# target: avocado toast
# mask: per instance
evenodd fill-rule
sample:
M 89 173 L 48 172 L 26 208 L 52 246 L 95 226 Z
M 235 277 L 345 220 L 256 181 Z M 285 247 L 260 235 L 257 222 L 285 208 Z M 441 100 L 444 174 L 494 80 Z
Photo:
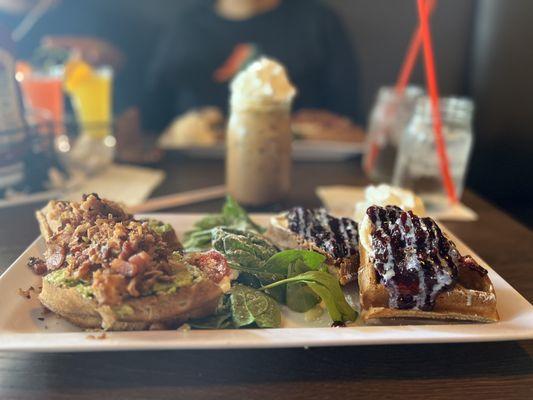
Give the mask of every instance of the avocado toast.
M 47 248 L 43 259 L 31 259 L 29 265 L 38 274 L 43 275 L 42 291 L 39 296 L 41 303 L 50 310 L 82 328 L 103 328 L 111 330 L 141 330 L 176 326 L 190 318 L 197 318 L 212 314 L 216 308 L 223 291 L 198 268 L 185 261 L 181 253 L 181 246 L 172 228 L 158 221 L 138 220 L 126 212 L 117 204 L 100 198 L 94 194 L 84 195 L 81 202 L 53 201 L 37 213 L 41 233 L 45 239 Z

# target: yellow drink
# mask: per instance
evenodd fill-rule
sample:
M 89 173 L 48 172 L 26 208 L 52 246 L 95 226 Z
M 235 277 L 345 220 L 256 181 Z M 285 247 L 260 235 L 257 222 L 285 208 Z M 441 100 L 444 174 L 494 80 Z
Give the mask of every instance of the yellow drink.
M 110 131 L 112 102 L 112 71 L 108 68 L 103 68 L 93 72 L 93 73 L 81 80 L 73 87 L 69 91 L 78 121 L 83 128 L 83 133 L 95 139 L 102 139 L 109 135 Z

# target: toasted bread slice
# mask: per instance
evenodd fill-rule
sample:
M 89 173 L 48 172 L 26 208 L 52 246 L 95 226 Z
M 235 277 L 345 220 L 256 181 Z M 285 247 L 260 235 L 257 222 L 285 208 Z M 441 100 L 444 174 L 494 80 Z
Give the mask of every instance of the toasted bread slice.
M 78 203 L 53 200 L 48 202 L 46 206 L 36 212 L 36 217 L 38 221 L 41 233 L 46 242 L 50 241 L 53 235 L 57 234 L 65 225 L 69 224 L 76 225 L 91 217 L 110 218 L 117 220 L 125 220 L 133 217 L 124 211 L 119 204 L 105 199 L 100 199 L 95 193 L 82 196 L 83 207 Z
M 41 234 L 46 242 L 49 242 L 54 232 L 57 232 L 59 220 L 57 218 L 53 218 L 51 214 L 53 213 L 53 202 L 49 202 L 43 209 L 36 211 L 36 216 L 39 226 Z
M 206 316 L 214 312 L 222 292 L 221 287 L 197 268 L 182 261 L 180 253 L 181 246 L 172 227 L 157 221 L 136 220 L 117 204 L 92 194 L 82 197 L 82 202 L 52 201 L 45 207 L 37 212 L 41 232 L 46 241 L 45 260 L 33 259 L 28 265 L 39 274 L 44 275 L 40 300 L 44 306 L 73 323 L 83 328 L 102 328 L 112 330 L 139 330 L 157 327 L 173 327 L 189 318 Z
M 358 277 L 360 295 L 361 315 L 364 320 L 397 318 L 408 319 L 455 320 L 483 322 L 494 322 L 499 320 L 496 304 L 496 295 L 492 284 L 486 273 L 482 274 L 462 263 L 458 263 L 455 283 L 449 288 L 439 292 L 434 299 L 434 303 L 430 309 L 413 308 L 409 309 L 400 309 L 396 307 L 391 307 L 391 294 L 389 289 L 381 282 L 375 265 L 376 261 L 372 255 L 373 250 L 371 235 L 373 224 L 367 214 L 360 225 L 360 255 L 361 259 Z
M 325 255 L 330 266 L 330 271 L 338 276 L 339 282 L 343 285 L 357 280 L 357 271 L 359 264 L 357 223 L 346 218 L 340 219 L 327 215 L 323 209 L 314 210 L 299 208 L 299 207 L 276 216 L 271 219 L 266 235 L 275 245 L 283 249 L 305 249 L 315 251 Z M 309 218 L 301 218 L 297 225 L 305 228 L 301 230 L 291 229 L 289 221 L 290 214 L 296 212 L 307 213 Z M 321 234 L 317 235 L 313 233 L 317 229 L 321 229 Z
M 175 327 L 191 318 L 199 318 L 214 314 L 222 292 L 218 285 L 206 279 L 189 286 L 180 287 L 174 294 L 156 294 L 143 297 L 127 299 L 118 306 L 100 305 L 95 299 L 85 296 L 74 287 L 63 287 L 43 278 L 42 290 L 38 298 L 44 306 L 74 324 L 85 329 L 130 330 L 143 330 L 158 327 Z

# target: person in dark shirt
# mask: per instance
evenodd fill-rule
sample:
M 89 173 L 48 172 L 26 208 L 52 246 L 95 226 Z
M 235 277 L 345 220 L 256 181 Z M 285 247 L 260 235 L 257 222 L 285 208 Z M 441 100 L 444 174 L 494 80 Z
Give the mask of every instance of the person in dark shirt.
M 317 0 L 196 0 L 178 14 L 173 23 L 173 27 L 158 44 L 149 74 L 141 106 L 141 119 L 146 130 L 160 132 L 171 122 L 174 117 L 195 108 L 206 106 L 217 106 L 223 111 L 228 112 L 229 83 L 235 74 L 252 60 L 262 55 L 274 58 L 286 66 L 291 79 L 299 90 L 294 109 L 307 108 L 324 109 L 360 121 L 358 91 L 357 68 L 352 47 L 340 20 L 329 7 Z

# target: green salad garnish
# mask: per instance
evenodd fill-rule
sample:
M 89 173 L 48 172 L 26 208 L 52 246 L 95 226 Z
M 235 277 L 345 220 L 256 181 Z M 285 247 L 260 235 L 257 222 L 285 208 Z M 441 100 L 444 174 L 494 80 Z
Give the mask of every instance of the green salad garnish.
M 279 327 L 281 323 L 281 315 L 279 304 L 285 304 L 292 310 L 299 312 L 306 312 L 321 303 L 326 307 L 332 320 L 338 322 L 354 321 L 357 317 L 357 313 L 347 302 L 337 278 L 329 273 L 324 255 L 310 250 L 289 250 L 281 251 L 262 234 L 266 231 L 250 219 L 245 210 L 232 199 L 228 197 L 221 213 L 207 216 L 196 223 L 194 230 L 188 232 L 184 246 L 187 251 L 198 251 L 212 248 L 224 255 L 230 267 L 239 272 L 239 276 L 228 294 L 222 298 L 215 315 L 190 322 L 191 327 L 202 329 L 214 329 L 248 327 L 271 328 Z
M 222 329 L 246 327 L 271 328 L 277 328 L 281 326 L 281 312 L 278 303 L 271 297 L 262 291 L 240 284 L 233 286 L 229 294 L 225 295 L 221 300 L 215 314 L 205 318 L 190 321 L 189 325 L 194 328 L 201 329 Z
M 208 215 L 194 224 L 194 229 L 185 234 L 185 239 L 183 244 L 186 251 L 201 251 L 211 248 L 212 229 L 218 227 L 222 227 L 244 231 L 248 231 L 260 233 L 264 233 L 264 229 L 252 221 L 245 210 L 232 198 L 228 196 L 224 205 L 221 213 Z

